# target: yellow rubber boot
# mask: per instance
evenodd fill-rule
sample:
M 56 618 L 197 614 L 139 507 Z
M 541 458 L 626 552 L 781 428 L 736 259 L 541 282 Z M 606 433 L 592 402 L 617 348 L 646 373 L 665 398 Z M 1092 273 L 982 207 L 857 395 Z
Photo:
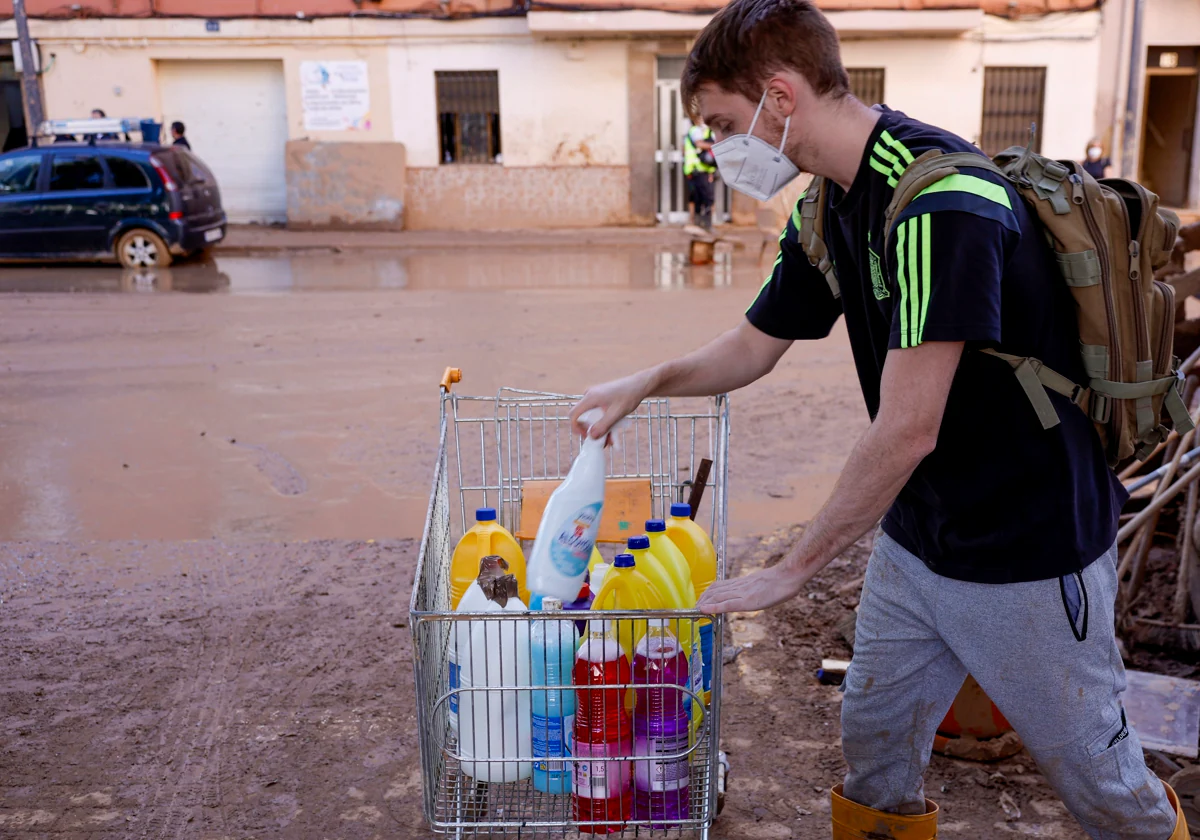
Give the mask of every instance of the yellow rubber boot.
M 1162 782 L 1168 798 L 1175 811 L 1177 819 L 1174 831 L 1167 840 L 1190 840 L 1190 835 L 1187 823 L 1177 796 L 1173 789 L 1166 782 Z
M 871 809 L 842 797 L 842 784 L 831 789 L 832 813 L 832 840 L 935 840 L 937 833 L 937 822 L 938 806 L 926 798 L 926 814 L 912 816 L 888 813 Z M 1183 836 L 1187 838 L 1185 827 Z

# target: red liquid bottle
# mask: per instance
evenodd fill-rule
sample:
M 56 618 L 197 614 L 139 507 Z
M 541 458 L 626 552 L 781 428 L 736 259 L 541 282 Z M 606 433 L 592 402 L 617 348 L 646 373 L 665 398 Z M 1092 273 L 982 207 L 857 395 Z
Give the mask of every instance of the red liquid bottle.
M 626 689 L 605 687 L 631 683 L 631 668 L 614 635 L 606 631 L 594 630 L 579 648 L 573 671 L 577 699 L 574 732 L 573 813 L 583 833 L 606 834 L 621 831 L 632 811 L 632 770 L 630 761 L 598 761 L 589 759 L 632 755 L 632 725 L 623 702 Z

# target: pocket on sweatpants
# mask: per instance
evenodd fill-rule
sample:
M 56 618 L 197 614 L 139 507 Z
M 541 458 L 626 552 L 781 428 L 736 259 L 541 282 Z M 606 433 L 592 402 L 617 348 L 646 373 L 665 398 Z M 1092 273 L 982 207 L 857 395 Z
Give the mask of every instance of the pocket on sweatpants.
M 1089 614 L 1089 603 L 1087 590 L 1081 573 L 1077 572 L 1059 577 L 1059 586 L 1062 602 L 1070 628 L 1075 639 L 1081 642 L 1086 640 L 1087 634 Z
M 1161 796 L 1161 787 L 1152 776 L 1146 765 L 1141 746 L 1128 725 L 1123 708 L 1119 720 L 1108 728 L 1087 747 L 1096 801 L 1089 795 L 1087 805 L 1098 810 L 1097 817 L 1109 822 L 1117 822 L 1144 814 L 1155 806 Z M 1121 807 L 1122 801 L 1127 802 L 1131 794 L 1137 804 L 1136 813 L 1129 813 L 1130 809 Z

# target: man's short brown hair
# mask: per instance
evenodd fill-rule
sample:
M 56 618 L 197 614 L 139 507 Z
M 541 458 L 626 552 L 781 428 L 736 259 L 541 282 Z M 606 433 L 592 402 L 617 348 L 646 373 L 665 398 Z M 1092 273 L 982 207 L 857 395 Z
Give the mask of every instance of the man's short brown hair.
M 762 95 L 767 79 L 778 70 L 789 69 L 800 73 L 818 95 L 843 96 L 849 92 L 849 80 L 841 60 L 836 30 L 811 0 L 732 0 L 709 23 L 699 35 L 687 59 L 682 76 L 681 90 L 684 107 L 694 118 L 696 94 L 702 85 L 712 84 L 728 92 L 738 93 L 757 102 Z

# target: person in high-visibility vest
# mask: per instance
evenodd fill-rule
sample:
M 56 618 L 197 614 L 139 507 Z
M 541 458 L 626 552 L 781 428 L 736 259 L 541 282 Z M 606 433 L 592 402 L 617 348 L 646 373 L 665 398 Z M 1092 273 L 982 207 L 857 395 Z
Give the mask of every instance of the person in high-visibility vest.
M 712 209 L 714 201 L 714 190 L 713 183 L 716 164 L 711 151 L 714 139 L 711 129 L 703 125 L 692 125 L 685 136 L 684 149 L 684 174 L 688 189 L 688 197 L 694 208 L 696 223 L 708 230 L 712 228 Z

